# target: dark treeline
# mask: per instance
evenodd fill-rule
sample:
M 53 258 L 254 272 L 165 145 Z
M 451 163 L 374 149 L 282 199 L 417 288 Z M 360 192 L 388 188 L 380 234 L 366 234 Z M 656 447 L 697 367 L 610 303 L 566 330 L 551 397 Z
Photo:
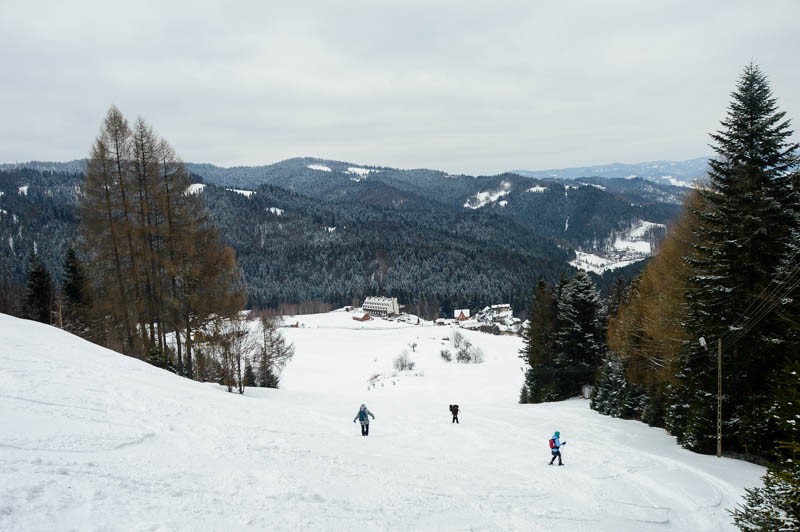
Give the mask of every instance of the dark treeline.
M 453 308 L 477 308 L 497 302 L 509 302 L 517 308 L 527 308 L 529 290 L 538 278 L 556 279 L 565 268 L 570 253 L 524 227 L 499 217 L 482 213 L 457 213 L 447 209 L 380 208 L 373 206 L 319 201 L 275 187 L 261 187 L 250 197 L 209 186 L 202 193 L 228 243 L 236 248 L 251 306 L 275 308 L 282 303 L 321 301 L 337 306 L 360 303 L 366 295 L 385 294 L 397 297 L 412 310 L 428 318 L 451 314 Z

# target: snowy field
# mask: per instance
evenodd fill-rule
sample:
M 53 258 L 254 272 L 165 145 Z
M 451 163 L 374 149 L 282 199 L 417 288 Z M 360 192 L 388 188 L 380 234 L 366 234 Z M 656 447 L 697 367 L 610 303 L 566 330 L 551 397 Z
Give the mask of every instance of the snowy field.
M 297 352 L 283 373 L 281 390 L 248 389 L 245 395 L 229 394 L 216 385 L 191 382 L 46 326 L 0 315 L 0 530 L 306 530 L 645 531 L 650 530 L 701 531 L 734 530 L 726 510 L 739 503 L 744 488 L 758 484 L 764 469 L 744 462 L 697 455 L 681 449 L 663 430 L 595 414 L 582 399 L 541 405 L 517 405 L 522 374 L 517 354 L 521 340 L 464 331 L 464 336 L 483 351 L 485 362 L 476 366 L 443 361 L 439 351 L 452 347 L 453 328 L 375 320 L 362 324 L 343 311 L 286 319 L 300 327 L 283 329 Z M 547 440 L 558 429 L 566 443 L 563 467 L 548 466 Z M 376 416 L 366 439 L 352 421 L 363 401 Z M 413 371 L 393 377 L 392 361 L 405 349 L 416 366 Z M 448 404 L 459 403 L 461 424 L 451 425 Z

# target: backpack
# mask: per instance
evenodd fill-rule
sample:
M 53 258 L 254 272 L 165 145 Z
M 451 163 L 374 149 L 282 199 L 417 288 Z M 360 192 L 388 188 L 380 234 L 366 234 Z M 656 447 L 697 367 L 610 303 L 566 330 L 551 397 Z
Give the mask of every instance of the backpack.
M 358 417 L 359 421 L 365 421 L 367 418 L 367 411 L 365 410 L 359 410 Z
M 556 448 L 555 441 L 556 440 L 551 438 L 549 441 L 549 447 L 552 449 Z

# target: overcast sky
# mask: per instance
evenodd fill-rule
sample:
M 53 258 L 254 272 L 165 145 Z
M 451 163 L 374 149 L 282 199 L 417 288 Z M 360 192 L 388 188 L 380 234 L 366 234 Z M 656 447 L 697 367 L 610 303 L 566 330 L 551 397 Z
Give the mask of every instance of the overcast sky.
M 246 2 L 228 1 L 0 0 L 0 163 L 39 160 L 63 161 L 87 157 L 107 109 L 114 103 L 132 121 L 140 115 L 166 138 L 184 160 L 228 166 L 268 164 L 296 156 L 312 156 L 368 165 L 438 169 L 454 173 L 493 174 L 512 169 L 537 170 L 608 163 L 687 159 L 710 154 L 708 133 L 718 128 L 739 75 L 750 60 L 760 65 L 795 129 L 800 129 L 800 0 L 582 1 L 344 1 Z

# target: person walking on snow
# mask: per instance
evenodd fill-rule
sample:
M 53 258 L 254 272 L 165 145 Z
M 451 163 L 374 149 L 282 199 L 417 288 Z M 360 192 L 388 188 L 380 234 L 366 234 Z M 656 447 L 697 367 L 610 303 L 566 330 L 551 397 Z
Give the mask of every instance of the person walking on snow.
M 552 465 L 557 457 L 558 459 L 558 465 L 560 466 L 564 465 L 562 461 L 560 450 L 561 446 L 566 444 L 566 441 L 562 442 L 560 440 L 560 432 L 555 430 L 553 437 L 549 441 L 552 457 L 548 465 Z
M 361 404 L 358 412 L 356 416 L 353 421 L 354 424 L 358 420 L 361 425 L 361 430 L 362 436 L 368 436 L 369 430 L 369 415 L 375 420 L 375 417 L 367 408 L 365 404 Z
M 451 404 L 450 406 L 449 404 L 450 411 L 452 415 L 452 422 L 450 423 L 460 423 L 458 419 L 459 406 L 456 404 Z

